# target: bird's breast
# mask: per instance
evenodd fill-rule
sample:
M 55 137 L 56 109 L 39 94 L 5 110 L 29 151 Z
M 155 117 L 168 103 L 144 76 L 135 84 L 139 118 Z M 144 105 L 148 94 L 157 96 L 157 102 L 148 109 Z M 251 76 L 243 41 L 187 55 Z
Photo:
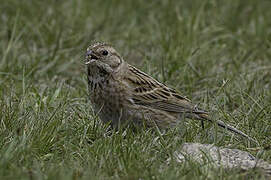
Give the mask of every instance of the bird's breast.
M 124 91 L 123 93 L 123 89 L 121 86 L 117 81 L 110 77 L 108 78 L 101 77 L 97 77 L 93 78 L 94 77 L 88 77 L 89 85 L 89 91 L 92 103 L 96 105 L 97 106 L 104 106 L 104 108 L 121 108 L 123 105 L 122 101 L 123 102 L 125 98 Z

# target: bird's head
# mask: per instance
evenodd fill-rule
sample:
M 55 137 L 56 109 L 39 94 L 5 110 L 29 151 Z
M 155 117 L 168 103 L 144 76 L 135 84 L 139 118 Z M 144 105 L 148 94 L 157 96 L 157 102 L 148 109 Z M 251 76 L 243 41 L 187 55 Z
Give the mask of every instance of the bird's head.
M 86 57 L 86 62 L 85 64 L 90 68 L 98 68 L 106 72 L 111 73 L 117 70 L 120 65 L 122 64 L 123 60 L 122 58 L 114 48 L 108 44 L 104 43 L 93 43 L 95 44 L 91 45 L 87 48 Z

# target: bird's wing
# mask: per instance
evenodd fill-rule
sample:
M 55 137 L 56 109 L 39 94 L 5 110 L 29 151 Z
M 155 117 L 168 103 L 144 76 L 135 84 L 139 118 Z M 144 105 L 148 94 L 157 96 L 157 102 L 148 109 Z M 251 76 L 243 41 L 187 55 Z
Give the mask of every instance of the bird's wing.
M 174 89 L 170 88 L 154 79 L 148 75 L 132 66 L 129 66 L 129 70 L 130 76 L 125 76 L 127 81 L 133 92 L 129 94 L 131 94 L 131 98 L 134 103 L 138 105 L 142 105 L 165 111 L 178 113 L 182 113 L 207 114 L 207 112 L 199 109 L 191 103 L 189 99 L 177 93 Z

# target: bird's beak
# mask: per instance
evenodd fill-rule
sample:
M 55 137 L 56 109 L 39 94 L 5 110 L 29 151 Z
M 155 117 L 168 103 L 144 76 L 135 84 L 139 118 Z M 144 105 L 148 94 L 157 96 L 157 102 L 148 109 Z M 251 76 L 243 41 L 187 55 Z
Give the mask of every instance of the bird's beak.
M 86 65 L 90 64 L 90 63 L 94 62 L 99 58 L 92 52 L 94 51 L 88 50 L 87 49 L 86 56 L 86 60 L 87 60 L 85 64 Z

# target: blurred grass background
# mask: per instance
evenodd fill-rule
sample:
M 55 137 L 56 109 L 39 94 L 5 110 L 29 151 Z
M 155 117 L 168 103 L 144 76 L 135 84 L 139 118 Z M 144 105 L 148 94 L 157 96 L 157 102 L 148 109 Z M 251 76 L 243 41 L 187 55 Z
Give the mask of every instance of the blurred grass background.
M 1 0 L 0 7 L 0 109 L 0 179 L 192 179 L 214 179 L 218 177 L 230 179 L 263 178 L 263 174 L 257 170 L 243 172 L 239 170 L 207 169 L 196 163 L 179 164 L 173 160 L 167 162 L 180 147 L 183 142 L 213 143 L 218 146 L 238 148 L 247 151 L 271 163 L 270 139 L 271 130 L 271 1 L 265 0 L 235 0 L 221 1 L 217 0 L 151 1 L 126 1 L 122 0 L 102 1 L 51 0 L 45 1 L 23 0 Z M 123 56 L 125 60 L 186 95 L 201 107 L 212 112 L 213 117 L 220 119 L 240 129 L 259 141 L 260 151 L 249 151 L 253 144 L 209 124 L 203 131 L 198 122 L 186 121 L 185 126 L 181 128 L 181 132 L 174 130 L 162 134 L 150 132 L 146 130 L 136 133 L 127 130 L 110 134 L 92 112 L 88 98 L 84 62 L 85 49 L 94 41 L 105 41 L 111 43 Z

